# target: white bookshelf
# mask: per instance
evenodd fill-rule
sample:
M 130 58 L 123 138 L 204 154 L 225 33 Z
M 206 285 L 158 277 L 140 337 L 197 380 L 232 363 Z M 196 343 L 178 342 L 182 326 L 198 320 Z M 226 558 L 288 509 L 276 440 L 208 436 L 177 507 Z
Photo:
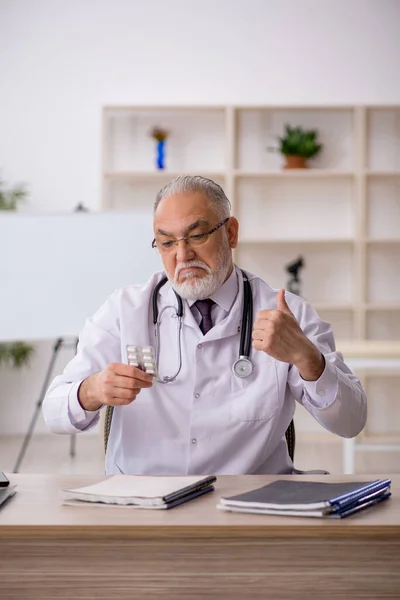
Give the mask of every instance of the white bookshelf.
M 224 188 L 232 203 L 233 213 L 240 220 L 240 242 L 234 258 L 240 266 L 258 274 L 275 287 L 287 287 L 285 265 L 301 254 L 306 263 L 302 273 L 302 295 L 311 302 L 322 317 L 333 325 L 338 347 L 347 356 L 369 356 L 380 360 L 382 352 L 400 359 L 400 106 L 170 106 L 110 106 L 103 109 L 102 207 L 106 209 L 148 211 L 150 217 L 156 193 L 164 184 L 180 174 L 199 174 L 214 180 Z M 385 368 L 377 364 L 375 368 L 356 369 L 366 389 L 369 400 L 368 424 L 359 441 L 346 440 L 344 446 L 345 470 L 354 463 L 355 450 L 385 449 L 400 433 L 398 390 L 400 379 L 398 368 Z M 325 150 L 310 164 L 310 169 L 282 170 L 282 156 L 266 151 L 283 132 L 285 123 L 317 129 Z M 148 134 L 155 125 L 171 131 L 167 142 L 165 171 L 155 169 L 155 143 Z M 296 414 L 296 428 L 313 433 L 319 426 L 300 408 Z
M 400 340 L 400 106 L 169 106 L 108 106 L 103 109 L 103 132 L 102 207 L 107 209 L 151 211 L 156 193 L 168 181 L 181 174 L 201 174 L 221 184 L 232 202 L 233 212 L 240 220 L 240 242 L 234 258 L 240 266 L 255 271 L 276 287 L 285 287 L 287 282 L 286 264 L 301 254 L 306 263 L 302 273 L 302 293 L 333 326 L 338 340 Z M 325 150 L 306 169 L 282 170 L 282 156 L 267 150 L 283 132 L 285 123 L 317 129 Z M 149 134 L 154 125 L 170 130 L 166 151 L 166 170 L 158 171 L 155 167 L 155 144 Z

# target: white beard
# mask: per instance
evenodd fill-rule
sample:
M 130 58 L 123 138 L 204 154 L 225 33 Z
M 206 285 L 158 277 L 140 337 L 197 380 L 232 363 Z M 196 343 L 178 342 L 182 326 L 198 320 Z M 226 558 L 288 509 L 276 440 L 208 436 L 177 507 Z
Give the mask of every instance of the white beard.
M 171 285 L 176 292 L 181 298 L 189 300 L 202 300 L 210 297 L 225 281 L 231 265 L 231 253 L 228 245 L 222 248 L 218 255 L 215 269 L 213 270 L 207 265 L 201 261 L 195 260 L 179 263 L 175 269 L 174 278 L 170 280 Z M 206 271 L 208 275 L 199 277 L 196 274 L 197 270 L 192 272 L 189 271 L 183 275 L 187 280 L 182 282 L 178 282 L 179 271 L 191 267 L 200 267 Z

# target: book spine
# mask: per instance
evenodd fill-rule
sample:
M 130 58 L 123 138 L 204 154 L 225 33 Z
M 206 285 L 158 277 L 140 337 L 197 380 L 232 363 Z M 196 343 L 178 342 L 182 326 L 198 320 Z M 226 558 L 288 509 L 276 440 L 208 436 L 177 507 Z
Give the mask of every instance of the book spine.
M 342 510 L 334 515 L 331 515 L 341 518 L 345 518 L 349 516 L 372 506 L 390 498 L 391 494 L 392 493 L 388 492 L 383 494 L 376 498 L 370 500 L 364 503 L 360 503 L 355 506 Z
M 216 476 L 210 476 L 201 480 L 196 483 L 171 493 L 163 497 L 163 502 L 167 503 L 171 502 L 188 494 L 207 487 L 216 481 Z
M 391 479 L 385 480 L 379 480 L 369 485 L 355 491 L 331 500 L 329 501 L 332 506 L 342 507 L 355 502 L 358 500 L 370 495 L 375 492 L 379 492 L 389 488 L 391 484 Z

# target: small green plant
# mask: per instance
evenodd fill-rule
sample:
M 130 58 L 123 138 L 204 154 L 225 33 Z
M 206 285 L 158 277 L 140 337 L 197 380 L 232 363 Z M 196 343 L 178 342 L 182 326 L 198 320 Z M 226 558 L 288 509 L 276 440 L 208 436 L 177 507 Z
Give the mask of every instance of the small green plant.
M 279 151 L 284 155 L 300 156 L 308 159 L 317 155 L 323 148 L 322 144 L 317 143 L 317 138 L 318 132 L 315 130 L 305 130 L 300 127 L 292 127 L 289 125 L 285 125 L 285 135 L 277 138 L 280 144 Z
M 4 210 L 15 211 L 17 208 L 19 203 L 23 201 L 27 196 L 28 192 L 23 184 L 19 184 L 9 189 L 5 189 L 5 182 L 0 180 L 0 210 Z
M 4 364 L 16 369 L 29 364 L 30 360 L 35 352 L 35 348 L 27 343 L 18 341 L 12 343 L 0 344 L 0 365 Z

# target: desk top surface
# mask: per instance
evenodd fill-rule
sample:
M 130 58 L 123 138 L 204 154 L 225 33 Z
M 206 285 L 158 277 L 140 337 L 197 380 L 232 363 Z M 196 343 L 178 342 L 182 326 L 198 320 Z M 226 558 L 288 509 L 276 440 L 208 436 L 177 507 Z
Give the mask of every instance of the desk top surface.
M 146 510 L 130 508 L 89 506 L 85 507 L 63 506 L 59 494 L 59 490 L 92 484 L 105 478 L 100 476 L 66 476 L 9 474 L 11 484 L 17 485 L 17 494 L 0 509 L 0 536 L 43 537 L 53 536 L 116 537 L 162 537 L 167 536 L 194 537 L 275 537 L 294 536 L 319 537 L 371 537 L 400 538 L 400 475 L 312 476 L 292 476 L 291 478 L 326 482 L 351 481 L 368 481 L 389 476 L 392 480 L 392 497 L 380 505 L 342 520 L 334 520 L 234 513 L 217 510 L 216 505 L 220 496 L 229 496 L 263 486 L 275 480 L 289 478 L 268 475 L 218 476 L 214 492 L 170 510 Z

